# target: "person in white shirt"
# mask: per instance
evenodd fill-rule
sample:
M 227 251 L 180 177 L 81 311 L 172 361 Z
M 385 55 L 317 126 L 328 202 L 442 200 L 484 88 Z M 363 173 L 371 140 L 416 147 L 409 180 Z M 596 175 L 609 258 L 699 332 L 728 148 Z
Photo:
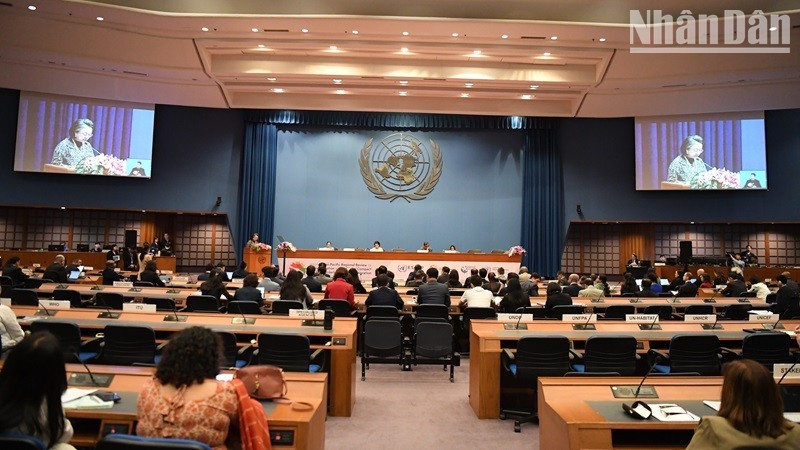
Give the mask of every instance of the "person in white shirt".
M 493 305 L 494 296 L 491 291 L 485 289 L 481 286 L 483 281 L 478 275 L 471 278 L 471 282 L 474 287 L 464 292 L 459 303 L 461 307 L 492 307 Z
M 369 249 L 371 250 L 368 251 L 375 252 L 382 252 L 385 250 L 381 247 L 381 243 L 378 241 L 374 241 L 373 247 Z
M 771 291 L 767 285 L 760 280 L 758 276 L 752 275 L 750 279 L 751 286 L 748 292 L 756 292 L 756 298 L 762 299 L 766 299 L 767 295 L 771 293 Z
M 14 346 L 18 344 L 24 337 L 24 333 L 17 321 L 16 316 L 12 309 L 4 305 L 0 305 L 0 338 L 2 342 L 2 355 L 0 359 L 5 359 L 6 356 Z

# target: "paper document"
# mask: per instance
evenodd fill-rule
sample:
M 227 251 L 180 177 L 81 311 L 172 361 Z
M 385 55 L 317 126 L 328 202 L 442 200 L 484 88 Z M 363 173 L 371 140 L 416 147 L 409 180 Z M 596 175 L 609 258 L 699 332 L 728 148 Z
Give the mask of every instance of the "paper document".
M 786 412 L 785 411 L 784 416 L 786 419 L 795 423 L 800 423 L 800 412 Z
M 703 401 L 704 404 L 713 409 L 716 411 L 719 411 L 721 404 L 721 402 L 719 401 Z
M 698 422 L 700 418 L 676 404 L 650 404 L 653 415 L 653 417 L 660 421 L 677 421 Z
M 62 403 L 66 403 L 87 395 L 92 394 L 98 390 L 96 389 L 90 389 L 69 387 L 62 395 L 61 399 Z

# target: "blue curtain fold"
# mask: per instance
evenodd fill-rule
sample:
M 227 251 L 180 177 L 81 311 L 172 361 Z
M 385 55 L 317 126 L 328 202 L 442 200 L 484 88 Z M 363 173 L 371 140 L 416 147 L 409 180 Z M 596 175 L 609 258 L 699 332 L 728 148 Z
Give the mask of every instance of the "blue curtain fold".
M 273 239 L 274 227 L 274 217 L 277 153 L 277 142 L 278 130 L 277 125 L 266 123 L 245 122 L 245 134 L 244 151 L 242 165 L 239 216 L 237 235 L 235 237 L 237 259 L 241 261 L 244 246 L 253 232 L 258 232 L 262 242 L 271 243 Z
M 523 166 L 522 229 L 520 243 L 526 250 L 522 263 L 530 269 L 548 277 L 554 276 L 559 269 L 564 242 L 563 221 L 563 180 L 561 159 L 557 147 L 555 129 L 529 131 L 525 138 L 523 149 Z

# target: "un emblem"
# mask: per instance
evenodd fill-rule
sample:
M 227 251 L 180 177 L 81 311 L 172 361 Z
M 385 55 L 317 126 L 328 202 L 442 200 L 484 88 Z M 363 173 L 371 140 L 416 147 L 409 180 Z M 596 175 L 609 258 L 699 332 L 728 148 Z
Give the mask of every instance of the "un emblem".
M 432 192 L 439 180 L 442 170 L 442 154 L 436 142 L 430 139 L 430 151 L 422 141 L 412 135 L 399 133 L 383 138 L 373 150 L 373 139 L 369 139 L 360 152 L 359 163 L 362 177 L 367 187 L 377 198 L 392 201 L 400 197 L 407 201 L 423 199 Z

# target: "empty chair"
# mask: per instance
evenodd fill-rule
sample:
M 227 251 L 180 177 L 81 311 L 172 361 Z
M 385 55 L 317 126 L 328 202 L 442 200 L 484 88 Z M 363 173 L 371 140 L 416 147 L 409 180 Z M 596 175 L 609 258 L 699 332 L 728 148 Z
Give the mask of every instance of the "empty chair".
M 5 286 L 13 286 L 13 281 L 11 277 L 7 276 L 0 276 L 0 285 Z
M 115 434 L 111 433 L 102 438 L 97 444 L 95 450 L 148 450 L 152 449 L 175 450 L 211 450 L 211 447 L 204 443 L 192 440 L 165 438 L 152 438 L 122 434 Z
M 450 381 L 454 382 L 454 367 L 457 360 L 456 354 L 453 350 L 453 334 L 452 325 L 448 323 L 432 322 L 422 322 L 415 327 L 414 342 L 412 356 L 413 364 L 442 364 L 446 370 L 447 366 L 450 365 Z
M 136 287 L 154 287 L 154 285 L 152 282 L 148 281 L 133 281 L 133 286 Z
M 392 306 L 375 305 L 367 307 L 366 314 L 364 318 L 365 321 L 370 320 L 376 318 L 388 318 L 399 319 L 399 312 L 396 308 Z
M 227 310 L 228 314 L 252 314 L 259 315 L 263 313 L 258 303 L 253 301 L 232 301 L 228 303 Z
M 515 314 L 531 314 L 535 318 L 546 318 L 546 310 L 542 307 L 521 307 L 516 309 Z
M 651 305 L 644 308 L 643 314 L 647 314 L 649 315 L 656 314 L 659 316 L 659 320 L 668 320 L 672 319 L 673 311 L 672 306 L 666 305 Z
M 707 304 L 701 305 L 691 305 L 687 306 L 684 312 L 684 315 L 709 315 L 715 313 L 713 305 Z
M 223 349 L 223 357 L 221 361 L 221 367 L 231 367 L 240 368 L 247 365 L 248 361 L 244 356 L 246 352 L 250 349 L 249 345 L 239 349 L 237 343 L 237 339 L 234 333 L 223 331 L 216 331 L 215 333 L 220 336 Z
M 293 300 L 276 300 L 272 302 L 271 310 L 272 314 L 281 315 L 288 315 L 290 310 L 295 309 L 303 309 L 303 305 L 301 302 Z
M 52 283 L 53 281 L 49 279 L 28 278 L 24 280 L 23 285 L 24 289 L 35 289 L 40 288 L 42 284 L 47 283 Z
M 55 289 L 53 292 L 53 300 L 66 300 L 70 301 L 70 306 L 73 308 L 78 308 L 83 306 L 83 303 L 81 295 L 79 291 L 68 289 Z
M 753 307 L 749 304 L 733 304 L 726 307 L 725 309 L 723 318 L 729 320 L 748 320 L 749 312 Z
M 187 297 L 184 311 L 189 312 L 212 312 L 216 313 L 220 312 L 220 302 L 216 297 L 208 295 L 193 295 Z
M 727 348 L 721 348 L 723 354 L 732 355 L 742 358 L 754 360 L 764 365 L 771 373 L 774 364 L 783 363 L 792 363 L 794 359 L 790 349 L 792 339 L 788 334 L 778 331 L 774 332 L 769 332 L 746 334 L 742 342 L 742 349 L 740 353 Z
M 0 297 L 5 298 L 10 298 L 11 292 L 14 288 L 12 286 L 8 285 L 1 285 L 0 288 Z
M 156 309 L 159 311 L 173 311 L 177 308 L 174 300 L 167 298 L 147 298 L 143 301 L 148 304 L 156 305 Z
M 43 441 L 37 437 L 15 432 L 7 432 L 5 433 L 0 433 L 0 448 L 7 450 L 46 450 L 47 448 Z
M 352 315 L 352 310 L 347 300 L 337 299 L 323 299 L 319 301 L 317 309 L 323 311 L 329 308 L 333 311 L 336 317 L 348 317 Z
M 104 329 L 104 341 L 96 361 L 101 364 L 118 365 L 152 365 L 156 363 L 156 348 L 155 334 L 152 328 L 143 326 L 123 325 L 107 325 Z
M 378 317 L 365 321 L 364 328 L 361 362 L 361 378 L 364 382 L 366 370 L 371 363 L 382 363 L 401 364 L 403 360 L 402 330 L 400 321 L 395 319 Z
M 258 337 L 258 349 L 254 354 L 256 364 L 270 364 L 280 367 L 286 371 L 299 372 L 318 372 L 322 370 L 324 363 L 324 354 L 322 349 L 318 349 L 312 355 L 308 336 L 293 334 L 261 333 Z
M 30 329 L 32 333 L 43 331 L 47 331 L 54 335 L 58 340 L 62 350 L 66 362 L 80 363 L 96 357 L 98 352 L 82 351 L 86 344 L 82 342 L 80 329 L 78 325 L 74 323 L 55 320 L 39 320 L 31 323 Z
M 417 306 L 415 314 L 416 317 L 428 317 L 441 318 L 449 321 L 448 307 L 442 304 L 424 304 Z
M 584 307 L 580 305 L 557 305 L 552 308 L 551 313 L 548 317 L 560 320 L 564 314 L 582 314 L 584 311 Z
M 570 343 L 568 338 L 563 336 L 526 336 L 519 340 L 515 355 L 506 349 L 501 355 L 504 370 L 524 386 L 533 390 L 534 398 L 530 411 L 502 410 L 500 418 L 516 417 L 514 428 L 514 432 L 520 432 L 522 423 L 531 421 L 538 417 L 537 400 L 537 381 L 539 376 L 562 376 L 570 371 L 569 357 Z
M 462 312 L 462 317 L 467 320 L 476 319 L 495 319 L 497 316 L 496 309 L 489 307 L 466 307 Z
M 603 314 L 602 319 L 611 320 L 625 320 L 626 316 L 630 314 L 635 314 L 635 306 L 631 305 L 610 305 L 605 309 L 605 313 Z
M 98 307 L 119 310 L 121 310 L 124 302 L 124 297 L 121 293 L 105 292 L 96 292 L 94 299 L 94 305 Z
M 572 363 L 572 368 L 577 372 L 599 373 L 603 372 L 614 373 L 625 376 L 634 375 L 636 371 L 637 354 L 636 349 L 636 339 L 632 336 L 618 336 L 604 335 L 602 336 L 592 336 L 587 339 L 583 355 L 579 361 Z
M 666 374 L 673 373 L 696 373 L 703 376 L 720 376 L 719 338 L 712 334 L 678 334 L 673 336 L 670 342 L 668 355 L 653 349 L 649 350 L 648 357 L 657 364 L 652 367 L 655 372 Z M 660 361 L 655 361 L 656 357 Z
M 34 290 L 30 289 L 24 289 L 16 288 L 11 290 L 10 296 L 12 305 L 29 306 L 39 306 L 39 300 L 37 294 Z

